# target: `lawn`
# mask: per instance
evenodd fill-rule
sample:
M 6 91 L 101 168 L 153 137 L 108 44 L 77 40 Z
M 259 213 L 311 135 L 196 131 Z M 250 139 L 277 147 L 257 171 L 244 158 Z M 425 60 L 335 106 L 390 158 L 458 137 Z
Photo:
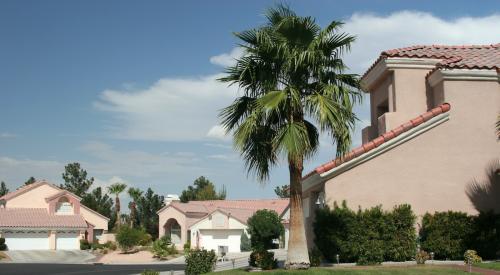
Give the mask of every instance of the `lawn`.
M 351 275 L 363 275 L 367 274 L 386 275 L 400 274 L 411 275 L 418 275 L 422 274 L 427 275 L 442 274 L 447 275 L 462 274 L 466 273 L 465 271 L 449 267 L 425 266 L 414 266 L 410 267 L 364 267 L 342 268 L 315 268 L 305 271 L 296 271 L 274 270 L 265 272 L 266 275 L 286 275 L 295 274 L 300 275 L 304 274 L 325 275 L 340 275 L 344 274 Z M 231 270 L 227 271 L 212 273 L 214 275 L 241 275 L 245 274 L 248 275 L 249 273 L 243 270 Z
M 500 262 L 491 262 L 489 263 L 482 263 L 473 265 L 481 268 L 497 270 L 500 270 Z

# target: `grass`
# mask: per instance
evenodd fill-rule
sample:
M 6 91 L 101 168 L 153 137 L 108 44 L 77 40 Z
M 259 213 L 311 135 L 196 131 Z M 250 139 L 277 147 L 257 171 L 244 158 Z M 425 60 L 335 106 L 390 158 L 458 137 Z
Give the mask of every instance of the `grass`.
M 438 274 L 449 275 L 462 274 L 467 273 L 463 270 L 449 267 L 427 266 L 396 267 L 385 267 L 379 266 L 377 267 L 363 267 L 341 268 L 313 268 L 306 271 L 295 271 L 275 270 L 263 272 L 266 275 L 291 275 L 289 274 L 298 275 L 308 274 L 321 275 L 340 275 L 344 274 L 349 275 L 366 275 L 370 274 L 381 275 L 391 275 L 395 274 L 414 275 L 431 275 Z M 233 270 L 211 273 L 214 275 L 246 275 L 250 274 L 246 271 L 240 269 L 238 270 Z
M 482 263 L 473 265 L 481 268 L 497 270 L 500 270 L 500 262 L 490 262 L 488 263 Z

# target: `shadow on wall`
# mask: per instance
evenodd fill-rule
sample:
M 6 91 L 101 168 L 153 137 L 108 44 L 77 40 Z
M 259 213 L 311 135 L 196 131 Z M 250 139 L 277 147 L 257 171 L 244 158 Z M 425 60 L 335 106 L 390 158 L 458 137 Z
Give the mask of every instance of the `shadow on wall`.
M 487 178 L 484 182 L 479 182 L 475 179 L 470 182 L 466 189 L 466 193 L 470 200 L 473 204 L 477 211 L 481 211 L 485 212 L 491 210 L 492 210 L 496 213 L 500 213 L 500 160 L 498 159 L 491 162 L 488 166 L 486 170 Z

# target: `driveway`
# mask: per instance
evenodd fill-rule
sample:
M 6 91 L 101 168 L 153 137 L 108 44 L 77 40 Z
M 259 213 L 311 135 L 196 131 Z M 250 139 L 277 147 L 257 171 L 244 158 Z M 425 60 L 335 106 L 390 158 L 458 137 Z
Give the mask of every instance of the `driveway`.
M 12 263 L 73 263 L 85 263 L 89 262 L 95 258 L 95 256 L 89 252 L 85 251 L 77 250 L 19 250 L 15 251 L 4 251 L 10 258 Z

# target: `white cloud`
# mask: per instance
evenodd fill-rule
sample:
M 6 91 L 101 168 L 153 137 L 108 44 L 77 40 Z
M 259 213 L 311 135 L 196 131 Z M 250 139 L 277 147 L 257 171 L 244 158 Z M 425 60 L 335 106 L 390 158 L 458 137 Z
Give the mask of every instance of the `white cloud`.
M 13 138 L 17 137 L 17 135 L 7 132 L 2 132 L 4 133 L 0 133 L 0 138 L 6 138 L 4 139 Z
M 210 58 L 210 62 L 213 64 L 218 65 L 223 67 L 227 67 L 232 66 L 236 63 L 236 59 L 242 57 L 244 53 L 244 49 L 240 47 L 236 47 L 235 49 L 234 47 L 230 53 L 224 53 Z
M 38 160 L 26 158 L 25 159 L 0 156 L 0 180 L 5 181 L 8 187 L 11 191 L 20 186 L 31 176 L 32 176 L 39 180 L 44 179 L 57 183 L 63 182 L 61 175 L 64 169 L 64 164 L 60 162 L 52 160 Z
M 193 78 L 167 78 L 161 79 L 151 86 L 142 90 L 135 91 L 105 90 L 100 96 L 100 100 L 94 103 L 97 109 L 111 113 L 114 119 L 108 130 L 111 135 L 118 138 L 145 140 L 174 141 L 199 140 L 205 138 L 212 125 L 216 125 L 218 121 L 218 110 L 230 104 L 236 95 L 237 87 L 230 87 L 216 80 L 223 75 L 212 75 Z
M 107 189 L 110 186 L 115 183 L 123 183 L 128 184 L 128 181 L 118 176 L 112 176 L 106 180 L 99 178 L 94 178 L 94 182 L 92 186 L 91 185 L 91 189 L 95 189 L 99 187 L 101 187 L 104 193 L 108 192 Z
M 229 140 L 231 136 L 227 135 L 226 136 L 226 131 L 223 126 L 219 125 L 215 125 L 209 130 L 206 136 L 212 138 L 223 140 Z
M 500 36 L 498 29 L 500 18 L 500 14 L 483 17 L 461 17 L 450 20 L 441 19 L 429 13 L 414 11 L 401 11 L 385 16 L 363 13 L 355 13 L 346 21 L 342 31 L 356 35 L 357 39 L 349 53 L 345 55 L 345 60 L 354 72 L 362 74 L 376 59 L 382 51 L 396 48 L 426 44 L 446 44 L 451 45 L 474 44 L 487 44 L 498 43 Z

